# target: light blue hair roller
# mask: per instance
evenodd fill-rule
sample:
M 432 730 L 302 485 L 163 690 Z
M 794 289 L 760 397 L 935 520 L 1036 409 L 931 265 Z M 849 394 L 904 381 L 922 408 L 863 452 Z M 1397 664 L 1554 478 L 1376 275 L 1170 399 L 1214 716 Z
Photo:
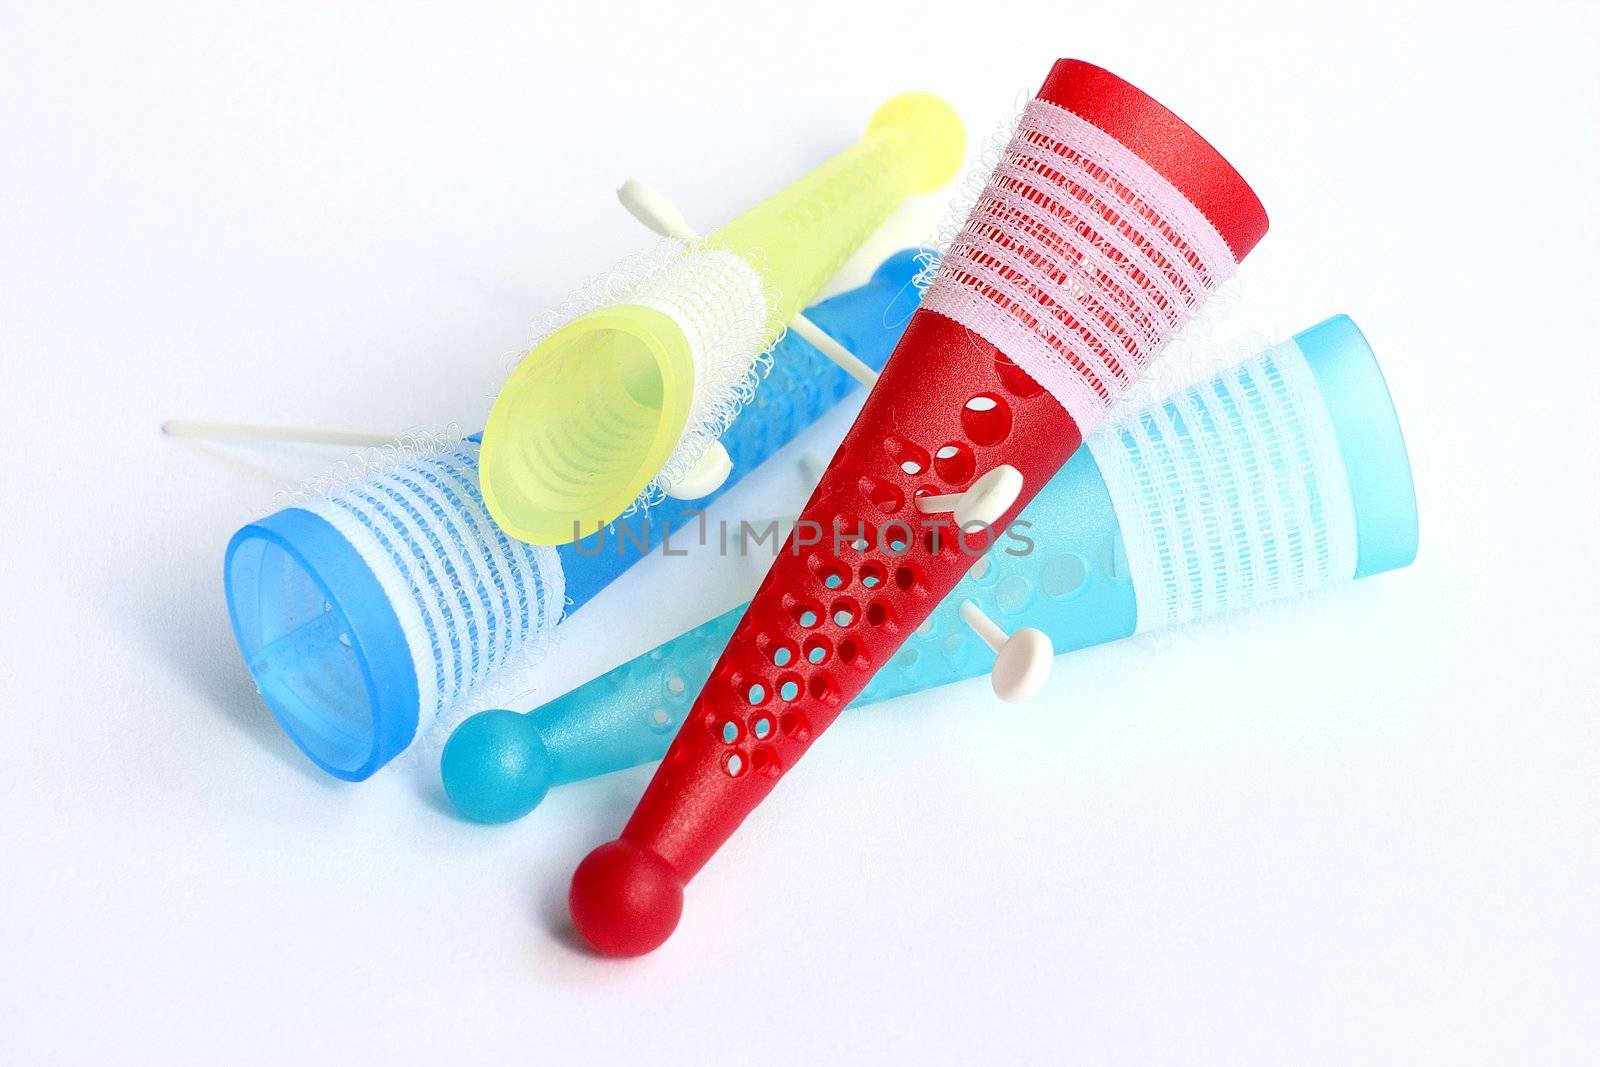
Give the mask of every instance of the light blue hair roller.
M 597 551 L 596 535 L 555 549 L 511 541 L 490 521 L 478 488 L 476 438 L 410 456 L 243 527 L 230 541 L 224 565 L 224 586 L 237 643 L 261 695 L 289 736 L 320 768 L 343 780 L 364 780 L 409 745 L 423 722 L 467 703 L 497 672 L 527 659 L 564 615 L 579 608 L 653 547 L 664 528 L 679 527 L 842 399 L 853 379 L 800 337 L 790 333 L 772 351 L 772 368 L 721 440 L 733 469 L 720 489 L 698 500 L 669 499 L 626 521 L 646 542 Z M 866 285 L 818 303 L 806 312 L 813 322 L 874 369 L 882 367 L 917 304 L 918 252 L 906 249 L 884 262 Z
M 1410 470 L 1397 418 L 1374 354 L 1350 318 L 1338 315 L 1212 379 L 1100 429 L 1027 508 L 1018 527 L 1001 539 L 855 700 L 858 706 L 989 673 L 997 655 L 962 616 L 976 609 L 997 633 L 1035 627 L 1062 653 L 1408 565 L 1416 554 L 1417 516 Z M 444 749 L 441 772 L 447 794 L 463 816 L 482 822 L 505 822 L 532 811 L 550 788 L 661 758 L 744 611 L 741 605 L 531 712 L 487 711 L 464 721 Z

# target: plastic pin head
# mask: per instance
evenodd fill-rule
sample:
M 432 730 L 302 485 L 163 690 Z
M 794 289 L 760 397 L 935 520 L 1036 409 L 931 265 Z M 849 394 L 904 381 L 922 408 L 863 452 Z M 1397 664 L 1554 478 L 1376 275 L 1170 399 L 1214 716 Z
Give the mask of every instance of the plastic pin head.
M 918 510 L 925 514 L 950 512 L 957 525 L 964 528 L 973 523 L 991 526 L 1014 505 L 1023 490 L 1024 480 L 1019 471 L 1010 465 L 1001 465 L 986 473 L 964 492 L 919 497 L 916 502 Z
M 732 461 L 723 445 L 719 441 L 709 446 L 692 468 L 679 477 L 663 483 L 663 489 L 667 496 L 681 500 L 697 500 L 707 496 L 719 489 L 727 480 L 732 470 Z
M 662 236 L 683 240 L 694 240 L 699 236 L 678 208 L 654 187 L 635 179 L 628 179 L 617 190 L 618 199 L 630 215 L 652 231 Z
M 1024 628 L 1009 636 L 972 601 L 962 602 L 960 616 L 997 655 L 991 673 L 991 684 L 997 696 L 1010 703 L 1023 703 L 1037 694 L 1050 675 L 1054 654 L 1053 644 L 1047 635 L 1035 628 Z
M 1038 629 L 1024 628 L 1011 635 L 998 651 L 991 677 L 992 690 L 1001 699 L 1011 703 L 1024 703 L 1035 697 L 1050 676 L 1054 654 L 1053 646 L 1048 636 Z

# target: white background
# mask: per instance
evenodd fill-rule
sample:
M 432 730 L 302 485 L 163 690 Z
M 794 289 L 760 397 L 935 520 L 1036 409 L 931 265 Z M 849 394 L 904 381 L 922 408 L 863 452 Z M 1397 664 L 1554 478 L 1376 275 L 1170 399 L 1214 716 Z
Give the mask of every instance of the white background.
M 1596 248 L 1600 246 L 1600 24 L 1593 4 L 1227 3 L 727 6 L 590 4 L 97 7 L 0 0 L 0 421 L 13 452 L 0 474 L 0 1062 L 29 1063 L 574 1062 L 1575 1063 L 1600 1042 L 1600 732 L 1597 728 Z M 846 145 L 881 98 L 910 86 L 946 94 L 980 140 L 1024 98 L 1059 54 L 1099 61 L 1173 106 L 1223 149 L 1269 205 L 1274 227 L 1244 271 L 1248 300 L 1284 333 L 1348 310 L 1378 348 L 1408 435 L 1422 513 L 1418 563 L 1310 602 L 1063 658 L 1046 696 L 1025 709 L 997 706 L 982 680 L 845 717 L 692 887 L 678 935 L 650 958 L 617 964 L 576 951 L 564 926 L 564 889 L 575 861 L 621 826 L 649 771 L 558 789 L 532 818 L 501 829 L 471 828 L 445 813 L 424 766 L 396 767 L 357 787 L 320 777 L 280 734 L 255 696 L 227 631 L 218 570 L 230 531 L 274 506 L 273 492 L 336 459 L 319 449 L 179 444 L 156 429 L 174 415 L 373 429 L 477 425 L 537 314 L 645 239 L 609 192 L 629 174 L 653 180 L 709 226 Z M 533 701 L 558 693 L 732 602 L 753 576 L 734 565 L 652 560 L 577 616 Z M 729 514 L 770 514 L 799 489 L 786 458 L 727 501 Z M 879 250 L 916 238 L 938 203 L 912 210 Z

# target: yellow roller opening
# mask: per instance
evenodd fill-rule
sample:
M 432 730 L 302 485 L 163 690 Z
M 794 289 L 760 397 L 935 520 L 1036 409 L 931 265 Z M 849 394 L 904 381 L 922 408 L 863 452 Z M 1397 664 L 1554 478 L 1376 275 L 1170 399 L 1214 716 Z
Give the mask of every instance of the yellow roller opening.
M 621 305 L 585 315 L 552 335 L 526 356 L 500 391 L 485 429 L 480 460 L 481 486 L 489 513 L 509 535 L 532 544 L 565 544 L 622 514 L 670 456 L 685 427 L 693 391 L 693 360 L 689 343 L 676 323 L 661 311 L 635 305 Z

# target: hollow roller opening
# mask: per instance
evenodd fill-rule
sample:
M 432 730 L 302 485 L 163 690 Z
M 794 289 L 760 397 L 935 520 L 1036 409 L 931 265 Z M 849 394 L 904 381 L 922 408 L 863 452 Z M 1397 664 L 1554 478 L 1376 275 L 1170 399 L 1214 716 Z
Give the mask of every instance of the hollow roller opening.
M 417 700 L 414 671 L 399 624 L 366 566 L 337 532 L 317 515 L 288 508 L 241 530 L 230 544 L 224 564 L 225 589 L 236 640 L 263 699 L 288 735 L 313 761 L 334 776 L 348 780 L 363 780 L 401 749 L 415 730 Z
M 497 398 L 484 433 L 480 465 L 481 488 L 490 514 L 507 533 L 528 543 L 552 545 L 568 543 L 621 515 L 639 496 L 672 453 L 687 424 L 694 390 L 694 363 L 691 345 L 676 321 L 660 311 L 637 305 L 621 305 L 586 315 L 551 336 L 523 359 Z
M 374 746 L 375 724 L 362 661 L 350 638 L 348 622 L 326 597 L 308 570 L 280 545 L 262 536 L 244 541 L 230 557 L 227 578 L 240 646 L 263 698 L 293 738 L 313 759 L 338 771 L 354 772 L 366 762 Z

